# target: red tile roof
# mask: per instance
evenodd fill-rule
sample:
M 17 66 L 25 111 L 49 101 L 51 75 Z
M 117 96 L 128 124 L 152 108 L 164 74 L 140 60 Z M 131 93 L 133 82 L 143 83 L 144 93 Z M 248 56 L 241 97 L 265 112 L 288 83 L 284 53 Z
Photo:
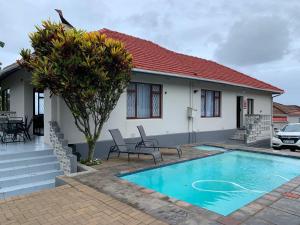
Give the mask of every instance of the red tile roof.
M 285 105 L 278 103 L 274 102 L 273 105 L 273 114 L 277 115 L 280 114 L 287 114 L 291 116 L 300 116 L 300 106 L 294 105 Z
M 240 86 L 269 91 L 276 93 L 283 93 L 283 90 L 262 81 L 256 79 L 244 74 L 219 64 L 215 62 L 195 57 L 174 52 L 160 46 L 152 42 L 128 35 L 106 29 L 101 29 L 99 32 L 104 34 L 108 37 L 122 41 L 127 49 L 133 56 L 133 60 L 134 68 L 137 69 L 156 72 L 169 73 L 178 76 L 187 77 L 206 80 Z

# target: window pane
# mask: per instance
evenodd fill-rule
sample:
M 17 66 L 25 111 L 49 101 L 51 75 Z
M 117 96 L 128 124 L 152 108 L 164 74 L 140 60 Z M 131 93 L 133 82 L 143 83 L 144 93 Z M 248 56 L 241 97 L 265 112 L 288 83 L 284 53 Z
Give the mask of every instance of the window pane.
M 152 85 L 152 91 L 155 92 L 160 92 L 160 86 L 158 85 Z
M 206 116 L 208 117 L 212 117 L 213 115 L 213 104 L 214 98 L 213 91 L 206 91 Z
M 35 92 L 35 104 L 34 102 L 35 106 L 34 109 L 35 107 L 35 115 L 38 115 L 39 110 L 38 112 L 39 109 L 38 108 L 39 101 L 38 96 L 38 92 Z
M 39 99 L 39 114 L 44 114 L 44 99 L 45 98 L 41 97 Z
M 151 116 L 156 117 L 160 117 L 160 94 L 153 94 L 152 99 L 152 113 L 153 115 Z
M 135 95 L 136 97 L 135 92 L 127 92 L 127 117 L 133 117 L 137 116 L 135 114 L 135 104 L 136 100 Z
M 136 87 L 135 83 L 130 83 L 127 88 L 127 90 L 134 91 L 135 91 Z
M 150 116 L 150 85 L 148 84 L 137 84 L 137 117 L 140 118 L 149 118 Z
M 201 116 L 204 117 L 205 117 L 205 91 L 202 90 L 201 93 Z
M 218 117 L 219 115 L 220 117 L 220 98 L 215 96 L 215 103 L 214 116 Z M 216 93 L 214 94 L 218 93 L 219 96 L 219 92 L 214 92 Z

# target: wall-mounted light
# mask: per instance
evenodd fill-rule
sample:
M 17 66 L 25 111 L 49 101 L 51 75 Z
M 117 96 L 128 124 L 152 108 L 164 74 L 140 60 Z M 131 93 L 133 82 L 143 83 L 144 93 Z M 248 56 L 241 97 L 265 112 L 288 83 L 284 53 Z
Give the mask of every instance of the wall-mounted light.
M 195 91 L 193 91 L 195 95 L 199 90 L 194 90 Z
M 167 94 L 167 91 L 165 91 L 165 94 Z

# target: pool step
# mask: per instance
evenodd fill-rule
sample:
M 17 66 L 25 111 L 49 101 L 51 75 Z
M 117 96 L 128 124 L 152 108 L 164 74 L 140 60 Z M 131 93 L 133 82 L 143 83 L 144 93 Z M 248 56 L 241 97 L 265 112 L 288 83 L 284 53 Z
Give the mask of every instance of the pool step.
M 0 199 L 7 198 L 7 197 L 29 193 L 49 188 L 55 187 L 55 177 L 58 176 L 63 175 L 63 171 L 60 169 L 60 165 L 52 149 L 46 149 L 48 150 L 32 151 L 16 152 L 4 153 L 0 153 Z

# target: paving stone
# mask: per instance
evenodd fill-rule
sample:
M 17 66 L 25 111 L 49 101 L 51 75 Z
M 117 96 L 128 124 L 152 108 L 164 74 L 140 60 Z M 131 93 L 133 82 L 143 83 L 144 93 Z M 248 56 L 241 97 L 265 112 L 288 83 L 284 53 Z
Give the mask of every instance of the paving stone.
M 281 210 L 288 212 L 291 212 L 292 214 L 299 215 L 300 217 L 300 201 L 299 201 L 292 199 L 283 198 L 272 204 L 272 206 L 271 207 L 276 209 Z M 299 223 L 300 225 L 300 222 Z
M 251 218 L 242 224 L 245 225 L 271 225 L 271 223 L 255 217 L 253 217 Z
M 183 222 L 187 220 L 188 216 L 188 212 L 179 207 L 177 207 L 173 205 L 167 205 L 162 207 L 151 211 L 151 215 L 155 215 L 156 218 L 160 218 L 161 220 L 166 221 L 170 224 L 175 225 L 179 224 L 183 224 Z
M 284 212 L 280 210 L 278 210 L 271 208 L 268 208 L 264 209 L 254 216 L 257 218 L 270 223 L 277 225 L 299 225 L 300 223 L 300 217 L 293 215 L 289 213 Z
M 62 225 L 66 224 L 70 225 L 81 224 L 96 224 L 113 225 L 122 224 L 135 225 L 158 224 L 163 225 L 164 223 L 149 215 L 137 210 L 126 204 L 106 196 L 105 194 L 98 192 L 91 188 L 77 182 L 72 182 L 75 186 L 69 185 L 62 188 L 56 188 L 51 190 L 47 190 L 24 196 L 7 200 L 1 205 L 0 216 L 0 225 L 16 224 L 41 225 L 53 224 Z M 105 201 L 108 199 L 112 199 L 109 201 Z
M 234 219 L 236 218 L 230 217 L 221 217 L 216 221 L 224 225 L 237 225 L 241 224 L 241 221 Z

